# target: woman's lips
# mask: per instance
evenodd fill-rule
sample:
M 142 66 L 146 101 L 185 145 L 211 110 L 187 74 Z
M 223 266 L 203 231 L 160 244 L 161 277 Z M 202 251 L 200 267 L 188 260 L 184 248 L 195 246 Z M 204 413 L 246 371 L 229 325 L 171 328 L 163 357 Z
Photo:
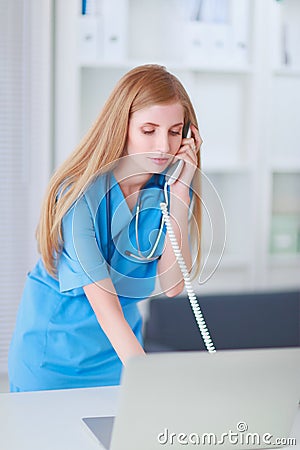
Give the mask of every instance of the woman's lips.
M 167 162 L 168 164 L 169 158 L 163 158 L 157 157 L 159 158 L 153 157 L 148 158 L 155 164 L 158 165 L 165 165 Z

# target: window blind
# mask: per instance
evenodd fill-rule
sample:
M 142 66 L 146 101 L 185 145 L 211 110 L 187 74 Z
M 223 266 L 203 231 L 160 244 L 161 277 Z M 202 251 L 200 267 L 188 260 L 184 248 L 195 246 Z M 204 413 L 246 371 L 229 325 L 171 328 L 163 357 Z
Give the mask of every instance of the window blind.
M 17 311 L 27 272 L 31 269 L 37 257 L 36 245 L 34 235 L 38 219 L 41 202 L 50 173 L 51 149 L 51 0 L 40 2 L 36 0 L 0 0 L 1 13 L 0 18 L 0 141 L 0 250 L 0 372 L 7 372 L 7 356 Z

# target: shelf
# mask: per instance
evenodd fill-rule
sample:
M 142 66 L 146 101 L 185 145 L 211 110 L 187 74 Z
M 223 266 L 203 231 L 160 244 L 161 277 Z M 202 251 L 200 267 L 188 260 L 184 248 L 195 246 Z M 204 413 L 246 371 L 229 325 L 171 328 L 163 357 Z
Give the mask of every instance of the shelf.
M 300 264 L 300 253 L 290 253 L 288 254 L 269 254 L 268 260 L 270 265 L 273 267 L 284 266 L 299 266 Z
M 223 269 L 246 269 L 250 267 L 251 263 L 250 259 L 245 257 L 241 255 L 226 255 L 224 254 L 220 261 L 219 266 Z M 211 256 L 212 261 L 207 264 L 205 272 L 206 272 L 215 268 L 217 263 L 218 263 L 218 258 Z
M 240 163 L 234 164 L 210 163 L 206 164 L 202 163 L 202 170 L 204 174 L 222 174 L 226 175 L 235 174 L 242 174 L 246 175 L 251 173 L 253 169 L 253 167 L 249 165 L 245 164 L 238 164 Z
M 132 60 L 134 59 L 115 61 L 97 61 L 93 60 L 89 61 L 82 61 L 78 60 L 78 66 L 81 68 L 116 68 L 125 69 L 147 64 L 157 64 L 165 66 L 172 71 L 188 71 L 200 73 L 211 73 L 228 74 L 247 75 L 253 72 L 252 66 L 230 65 L 211 64 L 209 65 L 193 65 L 191 64 L 157 59 L 153 60 L 151 58 L 147 59 Z
M 272 72 L 274 76 L 291 77 L 300 77 L 300 68 L 280 67 L 282 68 L 274 68 Z
M 285 159 L 281 159 L 277 158 L 271 162 L 271 170 L 272 172 L 281 174 L 282 173 L 295 173 L 299 172 L 300 174 L 300 158 L 286 157 Z
M 128 60 L 112 61 L 96 61 L 92 60 L 88 61 L 82 61 L 78 60 L 77 63 L 79 68 L 82 69 L 111 69 L 109 68 L 116 69 L 129 69 L 135 65 L 130 61 Z

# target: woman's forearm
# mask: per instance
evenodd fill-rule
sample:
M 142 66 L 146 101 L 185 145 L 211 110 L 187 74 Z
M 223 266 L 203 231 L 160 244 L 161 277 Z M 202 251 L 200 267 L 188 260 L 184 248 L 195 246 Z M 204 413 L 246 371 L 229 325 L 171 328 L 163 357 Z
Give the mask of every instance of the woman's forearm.
M 124 316 L 119 300 L 116 294 L 112 283 L 110 279 L 106 279 L 99 282 L 90 284 L 84 287 L 85 293 L 94 311 L 98 321 L 101 327 L 111 343 L 123 364 L 126 365 L 126 363 L 130 357 L 137 355 L 145 354 L 143 349 Z
M 171 189 L 170 196 L 170 211 L 169 216 L 174 233 L 186 265 L 189 271 L 191 269 L 192 261 L 189 245 L 188 230 L 188 224 L 189 198 L 188 191 L 178 194 Z M 183 277 L 174 253 L 168 233 L 166 234 L 166 243 L 164 251 L 158 263 L 158 272 L 161 288 L 169 296 L 174 296 L 179 294 L 182 290 L 184 286 Z
M 125 365 L 130 357 L 138 355 L 145 354 L 145 353 L 142 347 L 122 313 L 116 313 L 113 317 L 109 314 L 105 316 L 100 316 L 98 320 L 103 330 L 107 336 L 119 357 L 123 364 Z

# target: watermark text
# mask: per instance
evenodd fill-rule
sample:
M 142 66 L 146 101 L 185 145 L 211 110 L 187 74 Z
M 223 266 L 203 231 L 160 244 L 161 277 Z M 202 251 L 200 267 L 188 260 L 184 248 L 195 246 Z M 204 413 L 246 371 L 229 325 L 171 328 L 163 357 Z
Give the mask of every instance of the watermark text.
M 229 430 L 218 435 L 214 433 L 186 433 L 182 432 L 176 433 L 171 431 L 166 427 L 157 437 L 158 442 L 163 446 L 167 444 L 170 445 L 177 445 L 179 444 L 184 446 L 191 445 L 205 445 L 212 446 L 228 444 L 242 446 L 258 446 L 262 445 L 269 446 L 291 446 L 296 445 L 296 439 L 291 437 L 286 437 L 278 438 L 267 432 L 262 434 L 254 432 L 249 432 L 247 423 L 243 421 L 237 422 L 236 430 Z

